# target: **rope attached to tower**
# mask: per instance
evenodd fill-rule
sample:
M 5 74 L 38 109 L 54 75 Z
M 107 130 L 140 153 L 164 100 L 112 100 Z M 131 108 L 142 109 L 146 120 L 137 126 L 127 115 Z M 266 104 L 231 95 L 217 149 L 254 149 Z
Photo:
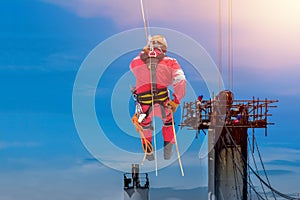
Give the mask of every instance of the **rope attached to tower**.
M 227 89 L 232 91 L 233 89 L 233 46 L 232 31 L 233 27 L 232 18 L 232 13 L 233 7 L 232 0 L 228 0 L 227 11 L 227 30 L 226 28 L 227 36 L 227 47 L 226 51 L 227 55 Z M 221 82 L 223 74 L 223 65 L 222 67 L 223 59 L 223 29 L 222 25 L 223 23 L 223 13 L 222 11 L 223 7 L 222 0 L 219 0 L 218 5 L 218 58 L 219 78 L 219 90 L 221 90 Z
M 147 155 L 150 155 L 154 153 L 155 167 L 156 177 L 158 174 L 157 151 L 156 138 L 156 133 L 155 112 L 154 114 L 155 107 L 154 98 L 155 92 L 153 87 L 152 84 L 153 83 L 152 76 L 150 75 L 151 88 L 151 99 L 152 114 L 153 130 L 154 136 L 153 134 L 154 146 L 152 146 L 151 142 L 148 141 L 145 137 L 142 130 L 139 131 L 142 143 L 144 153 L 144 157 L 142 163 L 143 164 L 145 160 Z M 155 56 L 157 54 L 156 53 L 153 48 L 153 47 L 150 42 L 151 38 L 149 22 L 148 18 L 146 21 L 146 17 L 143 0 L 140 0 L 140 5 L 142 13 L 143 22 L 144 30 L 146 38 L 146 44 L 149 45 L 150 49 L 149 55 L 153 52 Z M 174 114 L 171 110 L 172 120 L 172 124 L 174 136 L 175 144 L 177 155 L 177 157 L 179 164 L 182 176 L 184 176 L 184 173 L 180 156 L 180 154 L 178 146 L 174 122 Z M 152 71 L 153 69 L 150 67 L 150 73 L 151 74 L 153 74 Z M 151 59 L 150 57 L 150 64 L 151 67 Z M 147 25 L 147 21 L 148 23 L 148 28 Z
M 300 200 L 300 198 L 292 197 L 288 195 L 282 193 L 277 190 L 271 186 L 268 177 L 266 182 L 258 173 L 247 161 L 247 160 L 242 153 L 237 144 L 231 135 L 229 129 L 228 131 L 228 127 L 225 127 L 226 131 L 226 136 L 233 146 L 235 151 L 240 155 L 243 162 L 247 164 L 244 167 L 249 169 L 251 173 L 257 177 L 259 181 L 271 191 L 275 200 L 276 200 L 275 194 L 285 199 L 292 200 Z M 259 197 L 259 199 L 264 199 L 262 200 L 266 199 L 262 197 L 256 189 L 252 182 L 248 182 L 248 181 L 247 177 L 244 177 L 244 175 L 242 172 L 243 169 L 239 169 L 240 172 L 244 180 L 247 180 L 247 183 L 252 189 Z M 226 149 L 228 148 L 222 136 L 221 138 L 222 142 Z M 233 159 L 234 165 L 238 166 L 238 162 L 234 157 Z M 259 154 L 261 164 L 263 165 L 263 162 L 260 155 Z M 256 142 L 257 151 L 259 152 L 259 149 L 257 144 Z M 264 167 L 263 167 L 264 173 L 266 176 L 266 172 Z

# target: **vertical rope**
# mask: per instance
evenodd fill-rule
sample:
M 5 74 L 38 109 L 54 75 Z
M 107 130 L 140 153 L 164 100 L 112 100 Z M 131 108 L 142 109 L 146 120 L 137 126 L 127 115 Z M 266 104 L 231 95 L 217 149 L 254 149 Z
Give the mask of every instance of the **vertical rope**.
M 248 177 L 247 182 L 250 182 L 251 181 L 251 177 L 249 172 L 249 168 L 247 164 L 247 173 Z M 252 197 L 251 188 L 249 188 L 248 187 L 247 192 L 249 195 L 249 200 L 252 200 Z M 247 150 L 248 152 L 248 154 L 249 156 L 249 152 L 252 151 L 250 149 L 250 145 L 249 145 Z M 247 163 L 250 163 L 250 160 L 248 155 L 247 157 Z M 249 137 L 248 139 L 248 140 L 250 144 Z
M 257 152 L 259 156 L 261 165 L 263 169 L 264 174 L 267 180 L 268 185 L 272 185 L 270 183 L 270 181 L 267 175 L 264 164 L 262 160 L 262 159 L 259 148 L 257 142 L 256 138 L 254 136 L 254 141 L 256 146 Z M 272 189 L 272 194 L 275 200 L 276 200 L 276 197 L 273 190 Z
M 218 60 L 219 76 L 219 90 L 221 90 L 222 71 L 222 0 L 219 0 L 219 8 L 218 13 L 219 17 L 218 22 L 219 22 L 218 27 L 219 31 L 218 36 Z
M 156 149 L 157 151 L 156 140 L 156 133 L 155 112 L 154 102 L 153 95 L 154 97 L 152 85 L 151 83 L 152 105 L 151 103 L 152 109 L 152 116 L 153 130 L 154 136 L 153 134 L 154 146 L 154 152 L 155 168 L 156 176 L 158 176 L 158 169 L 157 158 L 157 154 Z M 140 0 L 140 4 L 142 13 L 143 22 L 144 26 L 144 30 L 146 38 L 146 44 L 148 44 L 150 40 L 150 30 L 149 26 L 147 29 L 147 22 L 145 17 L 145 13 L 143 1 L 144 0 Z M 151 58 L 150 61 L 150 82 L 152 83 L 152 75 Z M 146 157 L 146 155 L 145 153 L 143 162 Z M 148 16 L 147 14 L 147 18 L 148 20 Z
M 233 60 L 233 38 L 232 34 L 233 26 L 232 18 L 233 20 L 232 14 L 233 16 L 233 7 L 232 0 L 230 0 L 230 17 L 229 15 L 230 19 L 230 46 L 231 64 L 230 68 L 231 66 L 231 88 L 232 92 L 234 88 L 233 89 L 234 84 L 233 86 L 234 81 L 233 83 L 234 78 L 233 75 L 234 75 L 233 72 L 233 63 L 234 65 Z
M 254 155 L 253 151 L 251 154 L 252 156 L 253 163 L 255 167 L 257 175 L 258 174 L 259 174 L 258 166 L 257 165 Z M 260 180 L 261 187 L 263 191 L 264 195 L 266 199 L 267 200 L 268 200 L 268 198 L 264 187 L 262 182 Z M 249 146 L 251 145 L 250 142 L 249 138 L 248 140 Z
M 233 55 L 232 34 L 232 0 L 228 0 L 227 11 L 227 86 L 228 90 L 233 90 Z M 218 10 L 219 19 L 218 30 L 219 28 L 218 45 L 218 66 L 220 74 L 219 77 L 219 89 L 221 89 L 221 81 L 223 74 L 222 70 L 223 50 L 223 39 L 222 18 L 222 0 L 219 0 L 219 12 Z
M 243 168 L 247 168 L 247 166 L 243 166 L 242 170 L 237 163 L 238 161 L 234 157 L 233 160 L 235 163 L 239 173 L 240 173 L 243 179 L 246 180 L 247 184 L 248 185 L 249 185 L 256 194 L 258 198 L 264 200 L 264 199 L 260 194 L 255 188 L 255 186 L 251 180 L 251 178 L 249 182 L 247 176 L 245 177 L 243 172 Z M 229 139 L 234 146 L 234 148 L 241 156 L 243 161 L 245 161 L 245 159 L 241 152 L 237 146 L 237 145 L 234 141 L 227 127 L 225 127 L 226 129 L 226 135 L 227 139 Z M 225 147 L 226 151 L 228 151 L 228 147 L 227 147 L 223 137 L 220 137 L 222 142 Z M 250 166 L 248 163 L 247 165 L 250 167 Z
M 176 150 L 177 154 L 177 156 L 180 168 L 182 176 L 184 176 L 184 173 L 181 160 L 179 149 L 177 141 L 177 138 L 175 130 L 174 118 L 174 114 L 172 110 L 171 109 L 172 121 L 172 125 L 174 137 Z
M 150 59 L 150 76 L 151 88 L 152 100 L 151 104 L 152 108 L 152 115 L 153 131 L 154 148 L 154 153 L 155 159 L 154 157 L 155 163 L 155 173 L 157 177 L 158 175 L 158 168 L 157 157 L 157 153 L 156 136 L 156 131 L 155 110 L 154 97 L 154 93 L 152 85 L 152 71 L 151 58 Z
M 154 148 L 155 164 L 155 173 L 157 177 L 158 175 L 158 167 L 157 156 L 157 152 L 156 137 L 156 129 L 155 116 L 154 111 L 155 113 L 155 108 L 153 107 L 152 116 L 153 128 L 153 132 Z M 153 94 L 152 96 L 152 107 L 153 105 L 154 107 L 153 98 Z
M 143 22 L 145 35 L 146 37 L 146 44 L 148 44 L 148 39 L 149 35 L 147 29 L 147 22 L 146 21 L 144 9 L 143 0 L 140 0 L 140 4 L 142 13 Z
M 300 198 L 291 197 L 280 192 L 274 189 L 270 184 L 271 183 L 268 183 L 261 178 L 259 174 L 257 174 L 255 170 L 251 167 L 249 163 L 247 163 L 247 164 L 249 168 L 258 179 L 267 187 L 273 192 L 278 195 L 286 199 L 295 200 L 300 200 Z M 228 130 L 225 125 L 226 131 L 227 129 L 227 134 L 234 145 L 237 151 L 238 151 L 242 158 L 245 163 L 246 161 L 246 160 L 239 149 L 238 150 L 237 145 L 228 131 Z M 257 194 L 261 197 L 259 198 L 263 199 L 258 193 Z M 255 191 L 255 190 L 254 186 L 252 189 Z M 256 150 L 259 151 L 259 150 L 260 149 Z M 262 164 L 262 159 L 261 162 Z
M 147 12 L 145 12 L 146 16 L 147 28 L 147 38 L 148 36 L 147 40 L 147 44 L 149 44 L 151 39 L 150 23 L 149 17 Z
M 154 154 L 155 170 L 155 174 L 157 177 L 158 173 L 157 166 L 157 162 L 156 145 L 156 130 L 155 115 L 154 98 L 154 94 L 152 86 L 152 74 L 150 73 L 151 90 L 151 96 L 152 100 L 151 104 L 152 108 L 152 117 L 153 129 L 153 133 L 154 149 Z M 153 67 L 151 63 L 151 57 L 150 60 L 150 71 L 152 71 L 152 67 Z
M 235 186 L 236 195 L 238 198 L 238 200 L 240 196 L 242 198 L 241 194 L 239 193 L 241 193 L 240 189 L 240 185 L 238 184 L 238 180 L 237 167 L 236 162 L 234 162 L 235 157 L 233 149 L 231 149 L 232 158 L 233 166 L 234 178 L 235 184 L 234 188 Z
M 232 4 L 231 0 L 228 0 L 228 15 L 227 30 L 228 28 L 227 33 L 228 31 L 227 36 L 227 60 L 228 76 L 228 88 L 230 91 L 231 87 L 231 4 Z

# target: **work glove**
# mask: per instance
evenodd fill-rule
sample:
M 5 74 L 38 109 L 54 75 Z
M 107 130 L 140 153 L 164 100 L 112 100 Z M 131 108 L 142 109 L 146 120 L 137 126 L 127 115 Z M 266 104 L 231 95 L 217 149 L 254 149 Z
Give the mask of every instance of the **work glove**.
M 143 129 L 141 125 L 139 124 L 138 119 L 137 113 L 135 113 L 132 118 L 132 122 L 135 127 L 137 132 L 139 132 L 143 131 Z
M 167 107 L 172 110 L 173 113 L 176 111 L 179 105 L 179 101 L 173 93 L 173 95 L 174 99 L 168 101 L 167 103 Z

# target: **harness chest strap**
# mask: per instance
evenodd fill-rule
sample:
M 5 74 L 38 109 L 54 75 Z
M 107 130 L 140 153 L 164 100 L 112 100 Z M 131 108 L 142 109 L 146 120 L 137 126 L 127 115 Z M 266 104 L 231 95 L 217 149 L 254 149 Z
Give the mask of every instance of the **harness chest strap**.
M 157 90 L 156 85 L 156 69 L 158 65 L 158 63 L 165 57 L 165 53 L 157 54 L 154 50 L 152 54 L 152 52 L 146 52 L 142 53 L 140 57 L 141 59 L 147 66 L 150 71 L 151 81 L 151 89 L 153 94 L 156 93 Z

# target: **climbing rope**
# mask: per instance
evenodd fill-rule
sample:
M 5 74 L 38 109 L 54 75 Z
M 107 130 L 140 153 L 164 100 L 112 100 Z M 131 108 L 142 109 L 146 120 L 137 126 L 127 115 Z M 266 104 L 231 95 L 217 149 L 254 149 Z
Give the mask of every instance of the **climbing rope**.
M 218 34 L 218 60 L 219 76 L 219 90 L 221 90 L 222 71 L 222 47 L 223 49 L 222 45 L 223 41 L 222 40 L 222 0 L 219 0 L 219 13 L 218 13 L 219 15 L 218 24 L 219 22 L 218 26 L 219 24 L 218 31 L 219 31 Z
M 178 161 L 180 168 L 182 176 L 184 176 L 184 172 L 181 160 L 179 149 L 177 139 L 175 128 L 174 117 L 173 112 L 170 108 L 172 119 L 172 125 L 174 136 L 175 146 L 177 154 Z
M 237 165 L 234 161 L 233 167 L 234 174 L 235 184 L 235 188 L 237 197 L 242 197 L 241 192 L 240 184 L 238 182 L 237 166 Z M 231 150 L 232 159 L 234 160 L 235 158 L 235 156 L 234 151 Z
M 228 90 L 233 90 L 233 53 L 232 24 L 232 13 L 233 8 L 232 4 L 232 0 L 228 0 L 227 9 L 227 29 L 225 30 L 227 33 L 227 79 L 227 84 Z M 223 0 L 219 0 L 218 5 L 218 58 L 219 78 L 219 89 L 221 89 L 221 85 L 223 69 L 222 70 L 223 54 L 223 29 L 222 25 L 223 19 L 222 6 L 223 8 L 222 1 Z
M 145 16 L 145 12 L 144 7 L 143 0 L 140 0 L 140 4 L 142 13 L 143 22 L 144 30 L 146 38 L 146 44 L 148 44 L 149 38 L 149 32 L 148 32 L 149 30 L 147 28 L 147 24 Z
M 257 166 L 256 162 L 253 151 L 252 154 L 251 152 L 253 162 L 257 173 L 259 174 L 258 166 Z M 267 200 L 268 200 L 268 198 L 264 187 L 262 183 L 263 182 L 260 182 L 262 190 L 263 190 L 264 195 L 266 199 Z M 249 137 L 248 139 L 249 147 L 251 145 L 250 142 Z M 276 197 L 275 198 L 276 200 Z
M 153 130 L 154 136 L 153 134 L 154 146 L 154 150 L 153 148 L 152 144 L 145 137 L 141 130 L 140 135 L 141 139 L 144 153 L 144 157 L 142 163 L 143 164 L 145 160 L 147 155 L 149 155 L 153 154 L 153 150 L 154 151 L 155 167 L 156 177 L 158 174 L 157 151 L 156 138 L 156 133 L 155 128 L 156 130 L 155 114 L 154 93 L 152 85 L 153 79 L 152 81 L 152 76 L 150 75 L 151 91 L 151 98 L 152 116 Z M 153 48 L 152 44 L 150 44 L 150 37 L 151 39 L 150 30 L 148 16 L 145 15 L 145 12 L 143 0 L 140 0 L 140 3 L 142 14 L 144 29 L 145 34 L 146 38 L 146 44 L 149 45 L 150 49 L 149 55 L 154 52 L 155 56 L 156 56 L 156 53 Z M 184 172 L 180 156 L 179 148 L 178 146 L 176 134 L 175 127 L 173 112 L 171 110 L 172 120 L 172 124 L 174 136 L 176 150 L 179 164 L 182 176 L 184 176 Z M 150 57 L 150 65 L 149 70 L 150 68 L 150 73 L 151 75 L 152 74 L 151 59 Z M 151 153 L 149 153 L 149 148 L 151 151 Z M 147 28 L 147 23 L 148 21 L 148 26 Z M 147 16 L 147 20 L 146 19 Z
M 253 136 L 253 142 L 255 142 L 256 147 L 260 160 L 260 162 L 262 166 L 264 173 L 265 176 L 269 185 L 270 185 L 270 182 L 264 166 L 264 163 L 263 163 L 259 148 L 258 147 L 257 141 L 254 135 Z M 275 200 L 276 200 L 276 197 L 273 191 L 272 192 L 273 196 Z
M 232 45 L 232 0 L 228 0 L 228 21 L 227 26 L 228 24 L 227 31 L 227 43 L 228 41 L 227 48 L 227 56 L 228 78 L 228 89 L 231 90 L 232 90 L 232 85 L 231 87 L 232 79 Z
M 235 165 L 237 170 L 238 170 L 241 175 L 241 176 L 247 183 L 252 189 L 256 194 L 259 199 L 263 199 L 263 198 L 255 188 L 255 187 L 251 180 L 249 182 L 247 178 L 247 177 L 244 176 L 243 169 L 240 168 L 238 163 L 237 162 L 235 157 L 232 157 L 233 164 Z M 228 151 L 228 148 L 225 142 L 223 137 L 220 137 L 222 142 L 225 147 L 226 151 Z M 238 147 L 234 145 L 235 149 L 237 149 L 238 151 L 240 150 L 236 148 Z M 227 131 L 227 135 L 228 133 L 228 129 L 226 127 Z M 248 166 L 244 166 L 245 169 Z M 228 136 L 227 138 L 229 139 Z M 241 153 L 240 151 L 239 153 Z
M 144 153 L 144 156 L 141 164 L 143 165 L 145 161 L 147 155 L 149 155 L 153 154 L 153 147 L 150 141 L 147 140 L 144 135 L 142 130 L 140 130 L 138 131 L 140 135 L 142 148 Z
M 155 107 L 154 100 L 154 93 L 152 85 L 153 82 L 152 77 L 152 68 L 151 57 L 150 60 L 150 65 L 149 70 L 150 68 L 150 74 L 151 96 L 152 102 L 151 100 L 152 111 L 152 115 L 153 131 L 154 148 L 155 164 L 155 168 L 156 176 L 158 176 L 158 171 L 157 154 L 156 137 L 156 128 L 155 113 L 155 109 L 154 105 Z M 150 49 L 149 56 L 152 50 L 153 52 L 153 47 L 150 47 Z
M 153 110 L 152 111 L 152 116 L 153 130 L 154 136 L 153 134 L 154 146 L 154 153 L 155 167 L 156 177 L 158 174 L 158 169 L 157 156 L 156 149 L 157 151 L 156 140 L 156 129 L 155 116 L 154 109 L 155 111 L 154 104 L 154 94 L 152 86 L 152 84 L 151 85 L 151 100 L 152 98 L 151 105 Z M 145 16 L 145 12 L 143 0 L 140 0 L 140 4 L 141 8 L 144 30 L 146 38 L 146 43 L 148 46 L 150 39 L 150 30 L 149 26 L 147 29 L 147 21 Z M 151 142 L 148 141 L 147 144 L 148 147 L 151 147 L 153 154 L 153 147 L 151 143 Z M 150 82 L 152 83 L 152 78 L 151 73 L 152 75 L 151 66 L 150 69 Z M 145 153 L 144 155 L 143 164 L 145 160 L 147 155 L 146 153 Z M 150 50 L 149 55 L 153 49 L 150 44 Z M 148 148 L 143 146 L 144 152 L 146 151 L 145 150 L 144 148 Z M 150 60 L 150 67 L 151 65 L 151 58 Z
M 132 118 L 132 121 L 135 127 L 137 132 L 139 133 L 141 141 L 142 148 L 144 152 L 144 157 L 141 164 L 143 165 L 147 155 L 151 155 L 153 152 L 153 147 L 151 143 L 145 136 L 143 132 L 143 128 L 140 124 L 137 117 L 137 113 L 141 112 L 140 111 L 137 107 L 137 112 L 135 115 L 136 116 Z
M 227 134 L 230 140 L 239 154 L 240 154 L 242 159 L 244 163 L 246 163 L 249 168 L 256 177 L 268 188 L 273 192 L 278 195 L 286 199 L 291 200 L 300 200 L 300 198 L 297 198 L 289 196 L 280 192 L 275 189 L 268 183 L 260 177 L 260 176 L 251 166 L 247 161 L 240 150 L 239 149 L 236 143 L 232 137 L 227 127 L 225 127 L 227 131 Z M 259 198 L 263 199 L 262 197 Z M 255 189 L 253 188 L 252 188 L 253 190 Z

